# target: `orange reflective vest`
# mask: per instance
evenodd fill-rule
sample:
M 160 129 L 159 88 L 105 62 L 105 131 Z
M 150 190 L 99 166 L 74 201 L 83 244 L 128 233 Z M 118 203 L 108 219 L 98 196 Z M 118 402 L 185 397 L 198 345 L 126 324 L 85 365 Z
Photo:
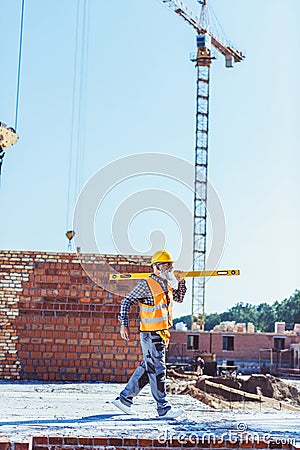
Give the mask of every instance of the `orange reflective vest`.
M 161 286 L 157 281 L 152 278 L 148 278 L 147 281 L 154 300 L 154 306 L 144 304 L 140 302 L 140 331 L 157 331 L 169 329 L 172 325 L 172 309 L 173 293 L 172 289 L 168 285 L 168 296 L 166 295 Z

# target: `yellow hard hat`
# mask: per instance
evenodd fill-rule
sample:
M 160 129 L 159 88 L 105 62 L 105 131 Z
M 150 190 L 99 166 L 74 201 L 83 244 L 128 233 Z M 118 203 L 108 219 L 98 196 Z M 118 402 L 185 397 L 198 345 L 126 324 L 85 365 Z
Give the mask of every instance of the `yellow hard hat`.
M 153 255 L 151 261 L 151 265 L 158 263 L 173 263 L 174 261 L 171 255 L 168 251 L 164 250 L 157 250 Z

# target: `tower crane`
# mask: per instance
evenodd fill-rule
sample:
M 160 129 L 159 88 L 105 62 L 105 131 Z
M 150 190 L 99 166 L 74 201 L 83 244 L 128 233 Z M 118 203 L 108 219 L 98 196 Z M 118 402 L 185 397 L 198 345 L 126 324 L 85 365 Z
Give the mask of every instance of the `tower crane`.
M 244 57 L 242 53 L 231 46 L 227 44 L 210 32 L 209 25 L 209 21 L 208 0 L 197 0 L 201 7 L 199 18 L 180 0 L 160 0 L 178 15 L 196 31 L 197 53 L 190 59 L 195 63 L 197 71 L 196 132 L 195 157 L 194 198 L 194 218 L 193 241 L 193 270 L 204 271 L 206 263 L 207 209 L 207 186 L 208 164 L 208 144 L 209 122 L 209 96 L 210 68 L 212 60 L 215 59 L 212 52 L 212 47 L 219 53 L 225 57 L 225 66 L 229 68 L 233 67 L 234 63 L 241 62 Z M 193 327 L 195 317 L 201 330 L 204 330 L 205 314 L 205 283 L 204 278 L 193 278 L 192 285 L 192 302 L 191 327 Z

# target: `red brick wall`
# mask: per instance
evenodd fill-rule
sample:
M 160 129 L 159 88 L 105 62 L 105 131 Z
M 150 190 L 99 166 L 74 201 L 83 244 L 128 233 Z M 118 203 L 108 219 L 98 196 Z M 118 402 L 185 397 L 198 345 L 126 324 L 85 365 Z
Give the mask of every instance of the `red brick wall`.
M 19 304 L 20 296 L 23 290 L 22 284 L 27 281 L 32 270 L 33 264 L 31 258 L 27 253 L 4 251 L 0 253 L 0 379 L 18 379 L 20 376 L 20 371 L 21 367 L 18 355 L 18 334 L 16 326 L 16 322 L 19 312 L 18 308 Z
M 136 307 L 131 310 L 131 326 L 132 340 L 127 344 L 120 338 L 118 318 L 119 306 L 122 296 L 132 288 L 133 282 L 113 282 L 106 285 L 108 278 L 108 271 L 106 263 L 117 270 L 122 272 L 149 270 L 146 258 L 131 257 L 132 263 L 123 257 L 104 255 L 88 259 L 88 275 L 95 273 L 95 278 L 88 276 L 76 256 L 68 253 L 14 252 L 0 252 L 0 279 L 1 287 L 0 300 L 1 304 L 0 323 L 0 379 L 31 379 L 49 381 L 96 381 L 125 382 L 141 357 L 138 339 L 138 316 Z M 106 287 L 114 289 L 118 283 L 119 295 L 113 294 L 95 283 L 96 279 L 105 283 Z
M 138 312 L 136 307 L 131 310 L 131 325 L 132 339 L 127 345 L 119 336 L 118 312 L 121 298 L 135 285 L 136 281 L 108 282 L 108 273 L 111 268 L 121 272 L 149 270 L 149 259 L 132 256 L 124 257 L 108 255 L 89 255 L 81 256 L 81 263 L 74 253 L 58 253 L 1 251 L 0 256 L 0 379 L 26 379 L 50 381 L 95 381 L 126 382 L 141 358 L 140 347 L 138 340 Z M 268 333 L 253 334 L 235 333 L 235 346 L 233 352 L 222 350 L 222 337 L 228 333 L 215 333 L 203 332 L 199 334 L 199 350 L 216 353 L 218 360 L 234 360 L 236 364 L 242 362 L 258 362 L 260 348 L 272 348 L 274 334 Z M 170 352 L 184 353 L 193 357 L 194 350 L 187 350 L 187 332 L 173 331 L 170 346 Z M 286 336 L 286 349 L 293 342 L 300 342 L 300 336 Z M 120 295 L 114 294 L 116 286 Z
M 157 439 L 133 437 L 98 437 L 44 436 L 33 437 L 31 442 L 15 443 L 11 444 L 7 438 L 0 439 L 0 450 L 51 450 L 55 449 L 66 450 L 103 450 L 107 449 L 112 450 L 137 450 L 142 448 L 151 450 L 168 449 L 173 449 L 173 450 L 186 448 L 209 449 L 283 449 L 296 450 L 296 446 L 290 443 L 282 443 L 275 440 L 264 441 L 264 440 L 249 442 L 251 441 L 239 439 L 233 441 L 216 439 L 215 441 L 207 439 L 202 442 L 201 438 L 197 443 L 197 438 L 194 433 L 190 438 L 183 439 L 182 437 L 174 438 L 164 441 Z

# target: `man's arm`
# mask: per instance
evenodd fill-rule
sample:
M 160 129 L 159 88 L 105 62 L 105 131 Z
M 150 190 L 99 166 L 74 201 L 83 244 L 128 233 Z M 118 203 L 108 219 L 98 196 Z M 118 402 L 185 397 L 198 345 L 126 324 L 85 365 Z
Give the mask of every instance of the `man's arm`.
M 187 290 L 185 280 L 180 280 L 182 281 L 178 281 L 178 287 L 177 289 L 173 289 L 173 300 L 180 303 L 183 302 L 184 297 Z
M 149 290 L 147 282 L 145 280 L 141 280 L 135 287 L 121 302 L 120 308 L 119 319 L 121 327 L 120 331 L 121 337 L 125 340 L 129 340 L 129 317 L 128 319 L 130 309 L 132 305 L 141 301 L 146 300 L 147 297 L 149 297 Z M 151 298 L 151 291 L 150 296 Z

